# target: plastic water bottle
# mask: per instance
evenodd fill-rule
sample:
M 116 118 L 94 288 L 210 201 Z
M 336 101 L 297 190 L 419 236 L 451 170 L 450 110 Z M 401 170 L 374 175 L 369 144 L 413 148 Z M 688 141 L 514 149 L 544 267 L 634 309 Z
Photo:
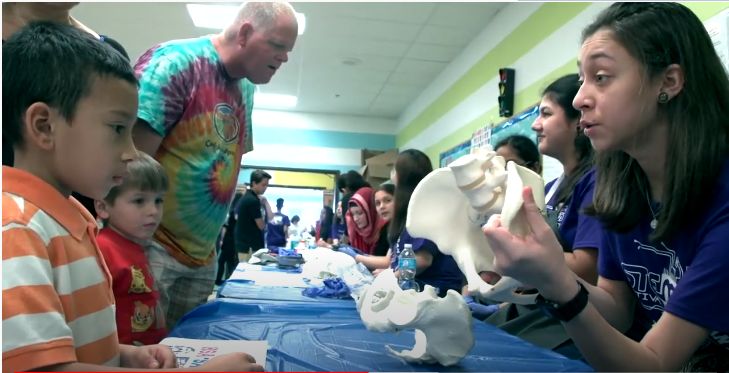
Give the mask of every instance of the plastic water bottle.
M 414 252 L 412 249 L 412 244 L 404 244 L 404 248 L 400 253 L 398 259 L 399 283 L 400 288 L 404 290 L 413 289 L 416 291 L 420 291 L 418 283 L 415 281 L 416 267 L 416 260 Z

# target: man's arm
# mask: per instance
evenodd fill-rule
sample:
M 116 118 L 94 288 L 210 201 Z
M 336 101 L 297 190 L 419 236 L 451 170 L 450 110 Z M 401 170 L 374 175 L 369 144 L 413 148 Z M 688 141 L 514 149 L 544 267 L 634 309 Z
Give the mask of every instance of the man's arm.
M 163 137 L 153 129 L 151 127 L 145 120 L 138 118 L 136 124 L 133 129 L 133 140 L 136 148 L 154 157 L 163 139 Z
M 267 222 L 273 219 L 273 213 L 270 204 L 267 199 L 264 195 L 260 195 L 259 198 L 263 207 L 265 208 L 266 214 L 263 218 L 264 221 Z

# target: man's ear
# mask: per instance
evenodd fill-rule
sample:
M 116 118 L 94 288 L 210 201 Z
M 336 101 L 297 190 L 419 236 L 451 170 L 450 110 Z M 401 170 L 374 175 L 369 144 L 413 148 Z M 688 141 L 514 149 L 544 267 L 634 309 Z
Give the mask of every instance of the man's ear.
M 100 200 L 95 200 L 94 202 L 94 206 L 98 217 L 102 219 L 102 220 L 106 220 L 110 218 L 110 214 L 108 210 L 108 205 L 106 201 Z
M 239 28 L 237 35 L 237 42 L 241 47 L 245 47 L 253 34 L 253 25 L 249 22 L 243 22 Z
M 663 74 L 661 85 L 661 92 L 667 92 L 669 100 L 675 97 L 682 91 L 685 82 L 685 78 L 683 70 L 681 66 L 677 64 L 672 64 L 668 66 Z
M 49 107 L 46 103 L 40 102 L 35 102 L 27 108 L 23 117 L 23 139 L 26 144 L 32 144 L 44 150 L 49 150 L 53 149 L 54 143 L 54 124 L 60 116 L 57 112 Z

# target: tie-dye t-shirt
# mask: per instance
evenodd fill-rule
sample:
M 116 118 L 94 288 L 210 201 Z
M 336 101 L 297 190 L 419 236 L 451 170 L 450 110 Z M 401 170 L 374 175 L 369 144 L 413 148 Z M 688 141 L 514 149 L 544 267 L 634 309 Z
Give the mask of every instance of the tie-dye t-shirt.
M 179 261 L 190 266 L 206 265 L 211 260 L 217 237 L 226 218 L 236 186 L 242 154 L 252 149 L 252 137 L 251 114 L 253 102 L 254 85 L 245 79 L 235 80 L 227 76 L 210 36 L 200 38 L 170 41 L 154 47 L 140 57 L 135 67 L 135 72 L 140 82 L 138 117 L 147 123 L 164 138 L 155 156 L 164 167 L 170 180 L 170 187 L 165 199 L 163 220 L 154 237 Z

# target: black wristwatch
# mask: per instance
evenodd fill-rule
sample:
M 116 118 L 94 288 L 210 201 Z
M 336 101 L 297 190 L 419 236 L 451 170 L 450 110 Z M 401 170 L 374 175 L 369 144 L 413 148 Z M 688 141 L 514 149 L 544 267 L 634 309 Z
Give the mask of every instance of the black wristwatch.
M 546 314 L 551 317 L 564 322 L 568 322 L 580 313 L 585 308 L 588 303 L 588 299 L 589 293 L 582 283 L 578 282 L 579 290 L 576 296 L 569 301 L 561 305 L 546 299 L 539 294 L 535 300 L 535 304 Z

